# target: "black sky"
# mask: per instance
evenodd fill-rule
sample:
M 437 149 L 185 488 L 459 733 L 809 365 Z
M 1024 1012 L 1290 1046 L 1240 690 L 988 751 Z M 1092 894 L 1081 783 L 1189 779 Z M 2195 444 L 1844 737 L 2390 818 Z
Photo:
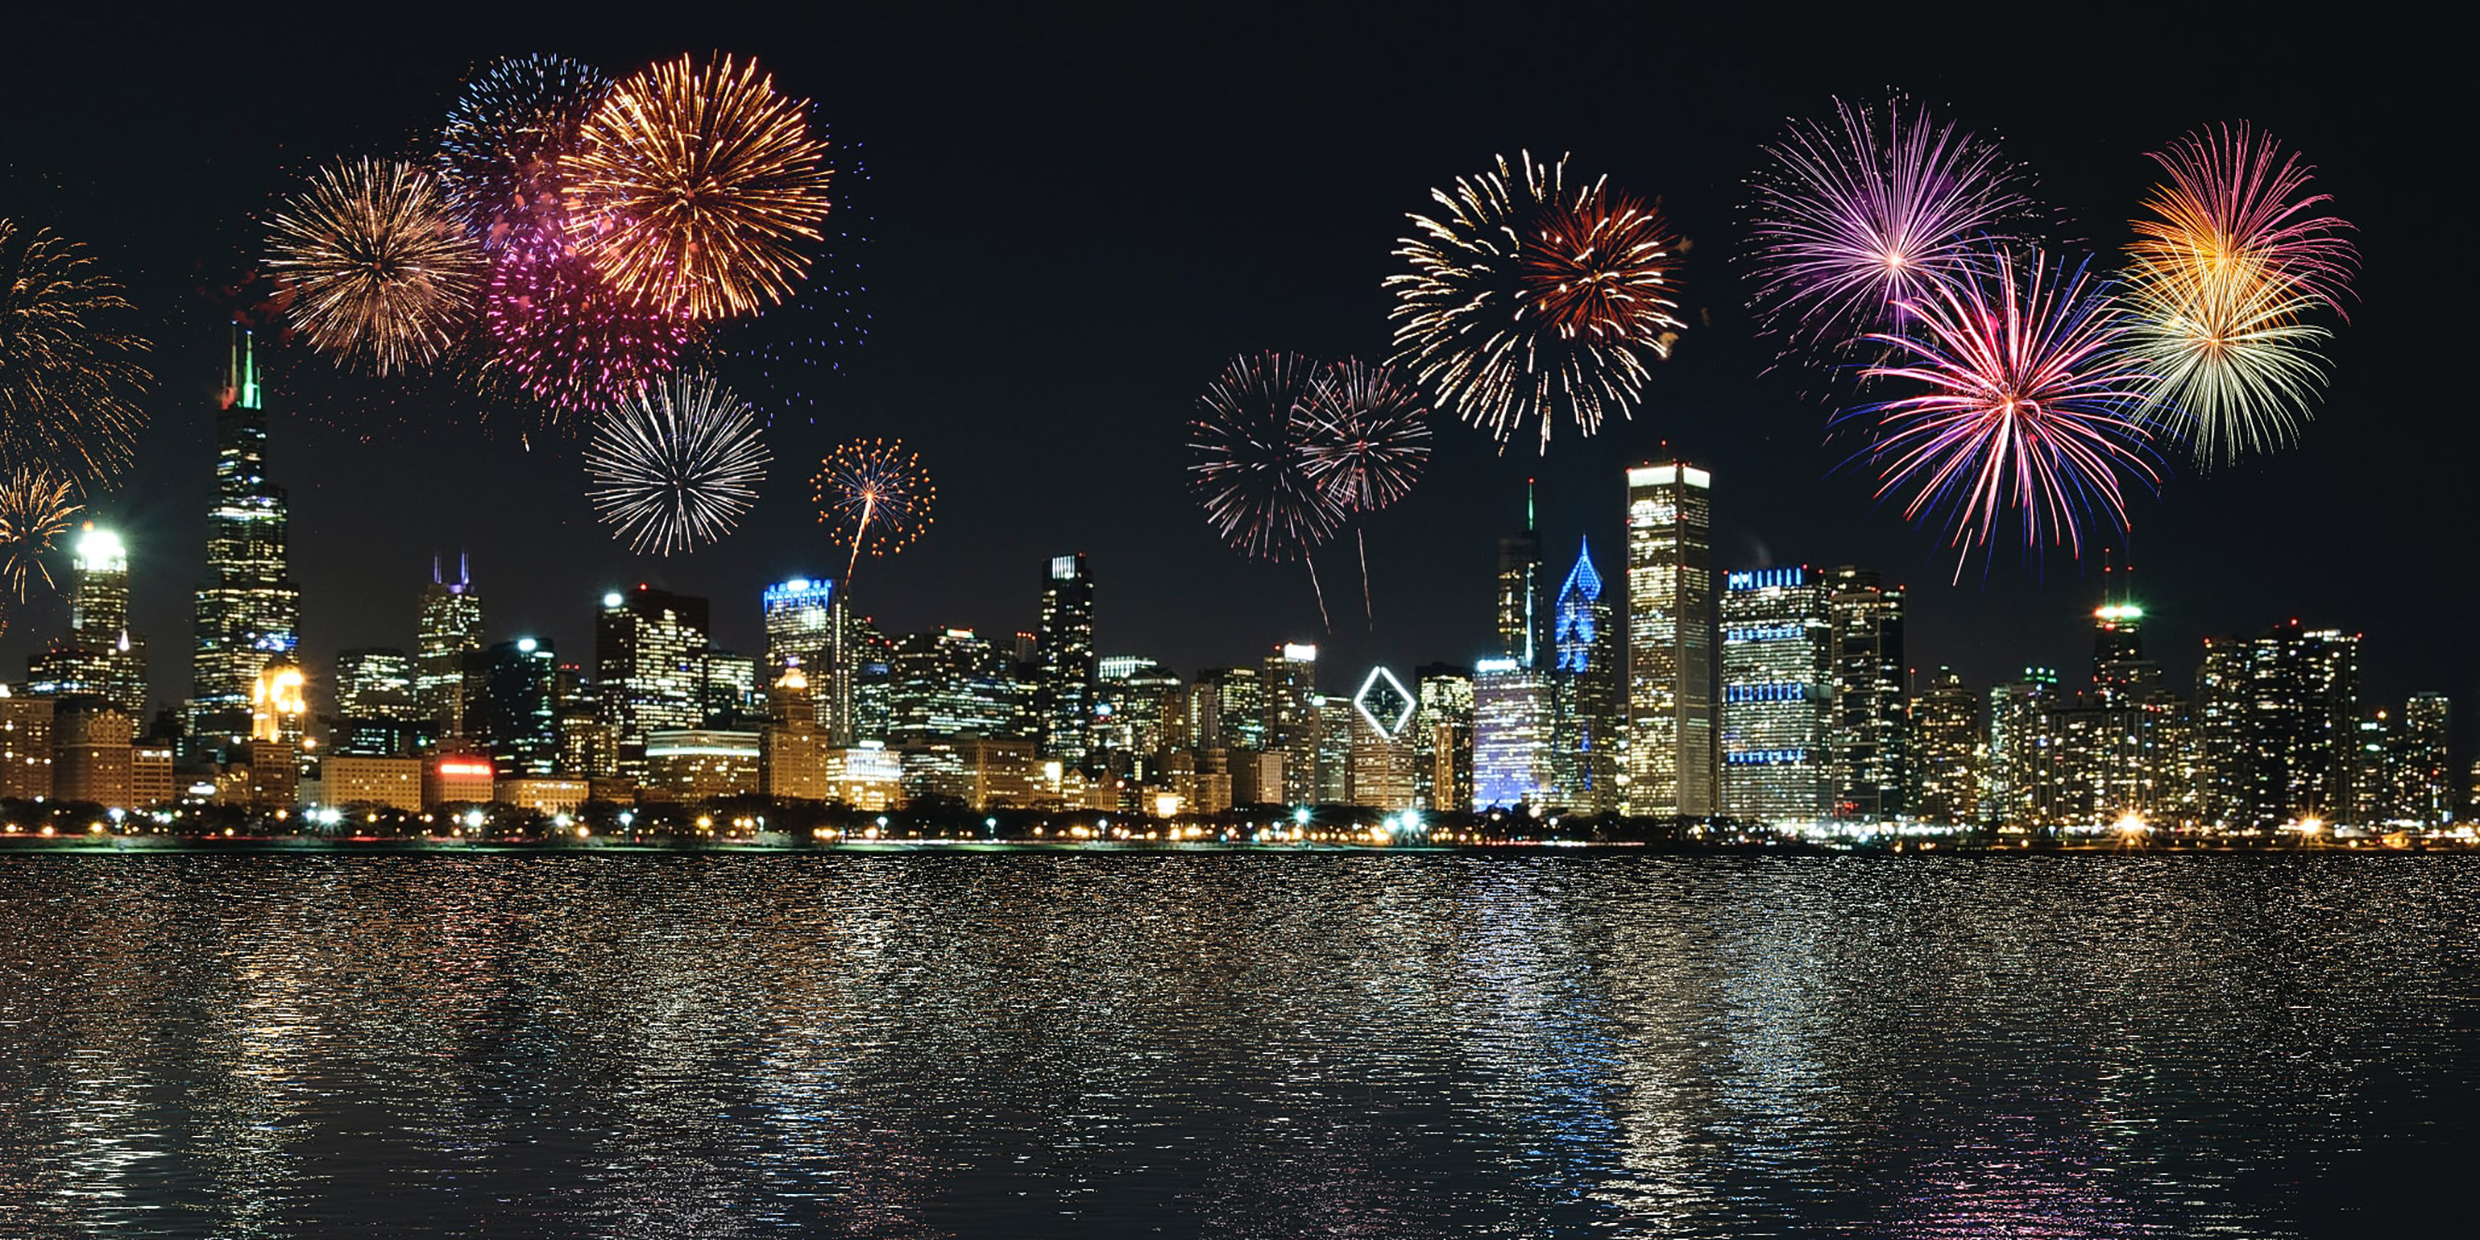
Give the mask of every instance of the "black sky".
M 2468 145 L 2438 31 L 2229 24 L 2156 6 L 2130 18 L 2026 8 L 2004 26 L 1865 7 L 1823 24 L 1775 7 L 1743 20 L 1683 20 L 1672 7 L 1413 9 L 1357 17 L 1257 6 L 1071 18 L 1036 10 L 745 14 L 705 5 L 475 14 L 388 4 L 301 20 L 225 6 L 168 19 L 20 17 L 0 94 L 0 204 L 92 242 L 148 313 L 161 381 L 135 478 L 105 506 L 130 537 L 158 699 L 186 694 L 191 595 L 202 570 L 221 313 L 196 288 L 256 256 L 257 217 L 309 167 L 338 154 L 416 152 L 470 71 L 501 55 L 557 50 L 621 73 L 679 51 L 753 53 L 867 161 L 867 184 L 846 186 L 868 341 L 800 382 L 727 361 L 725 375 L 772 407 L 775 471 L 749 526 L 713 550 L 670 562 L 631 557 L 592 522 L 573 446 L 525 445 L 467 399 L 347 378 L 302 350 L 273 355 L 273 474 L 292 490 L 294 563 L 314 671 L 340 646 L 407 645 L 431 555 L 469 549 L 495 637 L 547 633 L 570 659 L 587 654 L 593 603 L 609 585 L 643 580 L 714 598 L 718 642 L 755 651 L 762 583 L 841 564 L 813 524 L 807 476 L 822 451 L 851 436 L 896 435 L 919 448 L 939 487 L 937 526 L 901 559 L 864 563 L 854 597 L 888 629 L 1030 627 L 1045 558 L 1082 549 L 1098 579 L 1101 647 L 1196 667 L 1253 659 L 1278 640 L 1324 641 L 1336 693 L 1372 662 L 1464 661 L 1484 651 L 1495 538 L 1520 520 L 1523 479 L 1540 476 L 1543 535 L 1564 564 L 1583 535 L 1616 581 L 1621 466 L 1670 445 L 1713 467 L 1721 564 L 1873 564 L 1913 588 L 1912 663 L 1955 665 L 1983 685 L 2033 661 L 2084 674 L 2094 569 L 2003 560 L 1953 586 L 1935 540 L 1882 510 L 1819 437 L 1827 408 L 1763 365 L 1731 263 L 1741 180 L 1786 117 L 1897 86 L 2004 140 L 2077 237 L 2115 248 L 2150 168 L 2143 153 L 2204 122 L 2249 118 L 2305 151 L 2363 249 L 2362 301 L 2333 349 L 2339 379 L 2298 449 L 2199 477 L 2180 464 L 2158 498 L 2137 496 L 2131 545 L 2153 650 L 2184 680 L 2202 636 L 2299 619 L 2364 632 L 2371 700 L 2437 687 L 2480 711 L 2480 648 L 2467 637 L 2469 452 L 2458 291 L 2469 275 L 2445 188 Z M 1662 200 L 1690 238 L 1690 331 L 1635 418 L 1588 442 L 1563 434 L 1546 461 L 1447 423 L 1430 477 L 1368 530 L 1377 627 L 1364 632 L 1349 553 L 1320 559 L 1337 629 L 1323 633 L 1301 568 L 1243 563 L 1213 542 L 1183 486 L 1182 419 L 1227 356 L 1246 349 L 1382 356 L 1392 245 L 1431 188 L 1525 147 Z M 0 648 L 10 666 L 62 623 L 58 606 L 19 613 Z M 797 336 L 804 324 L 785 314 L 753 331 Z

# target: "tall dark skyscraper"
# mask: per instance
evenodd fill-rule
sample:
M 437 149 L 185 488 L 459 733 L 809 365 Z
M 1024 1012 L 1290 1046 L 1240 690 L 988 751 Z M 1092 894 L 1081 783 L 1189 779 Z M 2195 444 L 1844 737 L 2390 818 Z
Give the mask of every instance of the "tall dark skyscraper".
M 466 700 L 464 677 L 466 654 L 481 649 L 484 627 L 483 601 L 471 582 L 467 559 L 460 553 L 456 580 L 447 581 L 436 557 L 421 600 L 417 628 L 415 698 L 424 717 L 444 740 L 464 734 L 463 712 Z
M 463 712 L 468 738 L 486 749 L 500 778 L 550 776 L 558 770 L 561 742 L 556 684 L 557 663 L 551 641 L 525 637 L 464 654 L 466 702 Z
M 1054 557 L 1049 561 L 1041 603 L 1038 633 L 1036 707 L 1041 729 L 1042 752 L 1070 769 L 1086 764 L 1098 668 L 1094 634 L 1094 587 L 1082 553 Z
M 1834 816 L 1871 822 L 1892 820 L 1904 812 L 1912 753 L 1904 641 L 1905 594 L 1902 585 L 1886 586 L 1875 572 L 1844 565 L 1823 572 L 1832 632 L 1833 710 L 1829 733 L 1832 769 L 1836 783 Z
M 1627 469 L 1628 609 L 1628 812 L 1651 816 L 1711 814 L 1716 807 L 1715 657 L 1716 599 L 1711 560 L 1710 473 L 1684 462 L 1672 461 Z
M 288 578 L 287 493 L 268 480 L 265 459 L 267 424 L 250 331 L 235 324 L 217 424 L 216 499 L 208 517 L 207 580 L 196 594 L 194 684 L 187 727 L 193 754 L 220 749 L 249 734 L 252 691 L 262 668 L 272 659 L 291 656 L 299 642 L 299 588 Z
M 1502 657 L 1515 660 L 1528 670 L 1546 664 L 1550 616 L 1543 599 L 1543 556 L 1535 527 L 1532 482 L 1528 479 L 1526 497 L 1526 524 L 1523 532 L 1499 540 L 1495 606 L 1496 629 Z
M 1592 812 L 1612 811 L 1620 807 L 1619 758 L 1625 719 L 1619 632 L 1599 573 L 1591 559 L 1589 541 L 1580 545 L 1579 555 L 1561 587 L 1555 607 L 1553 642 L 1555 719 L 1553 733 L 1553 767 L 1557 794 L 1571 807 Z

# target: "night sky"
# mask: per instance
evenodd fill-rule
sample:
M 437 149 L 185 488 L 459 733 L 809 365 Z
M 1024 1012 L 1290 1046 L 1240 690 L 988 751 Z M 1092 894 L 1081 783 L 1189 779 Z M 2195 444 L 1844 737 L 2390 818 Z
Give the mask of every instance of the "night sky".
M 1911 663 L 1952 664 L 1983 686 L 2035 661 L 2086 676 L 2098 561 L 1974 564 L 1957 585 L 1932 533 L 1908 528 L 1820 436 L 1827 409 L 1752 339 L 1734 263 L 1742 180 L 1787 117 L 1899 86 L 2007 145 L 2084 248 L 2116 249 L 2153 167 L 2143 154 L 2203 122 L 2252 119 L 2306 154 L 2362 248 L 2361 300 L 2332 350 L 2338 379 L 2298 448 L 2199 476 L 2180 459 L 2159 496 L 2135 495 L 2130 542 L 2151 652 L 2190 685 L 2201 637 L 2298 619 L 2362 632 L 2371 704 L 2432 687 L 2454 693 L 2465 738 L 2480 699 L 2480 645 L 2467 638 L 2469 424 L 2456 305 L 2469 268 L 2436 161 L 2466 148 L 2435 30 L 2172 29 L 2167 5 L 2136 26 L 2062 9 L 2040 28 L 1936 23 L 1910 8 L 1863 8 L 1840 30 L 1772 10 L 1747 27 L 1679 20 L 1670 5 L 1539 13 L 1532 5 L 1343 22 L 1313 10 L 1226 7 L 1209 23 L 1065 19 L 1027 7 L 996 19 L 925 7 L 919 24 L 819 16 L 722 17 L 698 4 L 647 17 L 564 5 L 548 20 L 383 5 L 387 26 L 289 22 L 244 6 L 200 7 L 170 26 L 112 18 L 78 30 L 14 15 L 9 73 L 0 76 L 0 207 L 90 241 L 145 311 L 159 382 L 135 477 L 101 505 L 129 539 L 158 700 L 187 694 L 192 594 L 201 576 L 224 311 L 201 292 L 255 261 L 262 214 L 312 166 L 336 155 L 420 152 L 467 74 L 498 56 L 555 50 L 621 74 L 680 51 L 754 53 L 868 171 L 840 185 L 831 269 L 867 339 L 823 345 L 813 368 L 726 359 L 722 372 L 773 416 L 766 495 L 740 533 L 689 558 L 633 558 L 592 520 L 574 444 L 532 442 L 452 388 L 347 377 L 300 346 L 269 350 L 272 474 L 291 490 L 293 561 L 314 675 L 344 646 L 409 645 L 432 555 L 469 550 L 494 638 L 548 634 L 568 660 L 590 656 L 591 613 L 605 588 L 640 581 L 714 598 L 718 643 L 757 652 L 761 585 L 842 565 L 815 522 L 808 478 L 822 452 L 853 436 L 899 436 L 921 452 L 939 490 L 936 526 L 901 558 L 863 562 L 853 597 L 891 633 L 953 624 L 997 635 L 1032 626 L 1046 557 L 1083 550 L 1097 579 L 1099 647 L 1196 668 L 1257 658 L 1278 640 L 1317 640 L 1330 652 L 1324 688 L 1348 693 L 1366 667 L 1485 655 L 1496 538 L 1520 523 L 1524 479 L 1539 475 L 1541 528 L 1560 574 L 1588 534 L 1607 578 L 1621 578 L 1621 468 L 1670 446 L 1714 470 L 1717 567 L 1858 562 L 1912 587 Z M 1383 357 L 1394 243 L 1433 188 L 1525 147 L 1662 202 L 1688 237 L 1688 331 L 1634 419 L 1583 441 L 1563 429 L 1546 460 L 1447 421 L 1427 480 L 1367 528 L 1377 625 L 1367 632 L 1348 543 L 1318 561 L 1337 626 L 1323 633 L 1301 566 L 1244 563 L 1213 540 L 1184 483 L 1183 419 L 1228 356 L 1247 349 Z M 836 334 L 837 316 L 811 308 L 735 329 L 724 350 Z M 20 610 L 0 647 L 9 668 L 66 621 L 59 604 Z

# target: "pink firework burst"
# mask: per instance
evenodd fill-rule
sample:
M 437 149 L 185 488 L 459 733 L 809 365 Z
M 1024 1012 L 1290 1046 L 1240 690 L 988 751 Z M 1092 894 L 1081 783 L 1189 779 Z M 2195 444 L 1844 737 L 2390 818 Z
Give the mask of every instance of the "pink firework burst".
M 2123 531 L 2128 523 L 2121 478 L 2157 488 L 2160 479 L 2140 416 L 2151 381 L 2141 362 L 2125 349 L 2123 315 L 2085 263 L 2068 270 L 2034 250 L 2027 270 L 2005 251 L 1996 251 L 1979 276 L 1938 285 L 1926 296 L 1901 302 L 1909 331 L 1872 333 L 1866 338 L 1891 350 L 1887 361 L 1864 370 L 1865 379 L 1909 386 L 1917 392 L 1856 410 L 1842 418 L 1874 418 L 1872 442 L 1864 454 L 1880 475 L 1879 497 L 1904 493 L 1906 520 L 1939 513 L 1962 563 L 1976 546 L 1987 554 L 2009 513 L 2019 522 L 2027 555 L 2056 544 L 2081 557 L 2085 522 L 2099 515 Z

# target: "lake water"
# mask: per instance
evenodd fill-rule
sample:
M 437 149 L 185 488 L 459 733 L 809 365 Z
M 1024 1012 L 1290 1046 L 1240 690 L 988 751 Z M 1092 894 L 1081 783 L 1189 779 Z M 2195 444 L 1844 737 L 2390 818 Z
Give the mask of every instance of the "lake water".
M 2480 858 L 2401 856 L 1863 858 L 1019 852 L 952 855 L 0 856 L 0 1236 L 1409 1236 L 2289 1237 L 2451 1234 L 2468 1216 L 2480 1076 Z

